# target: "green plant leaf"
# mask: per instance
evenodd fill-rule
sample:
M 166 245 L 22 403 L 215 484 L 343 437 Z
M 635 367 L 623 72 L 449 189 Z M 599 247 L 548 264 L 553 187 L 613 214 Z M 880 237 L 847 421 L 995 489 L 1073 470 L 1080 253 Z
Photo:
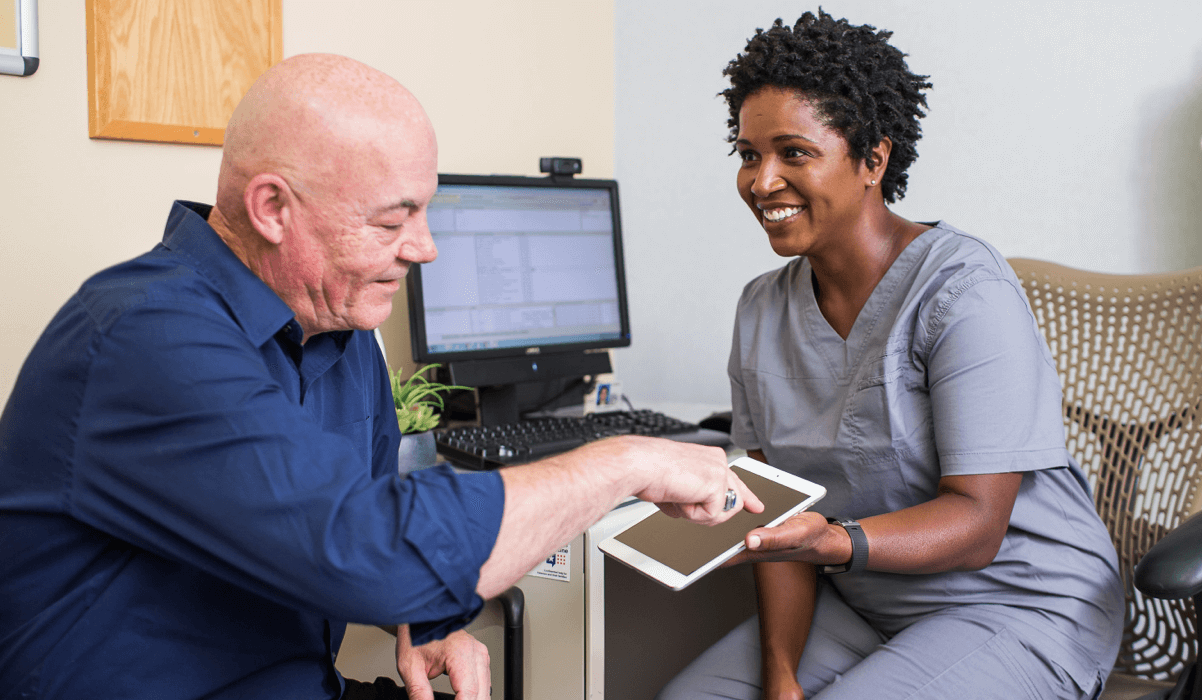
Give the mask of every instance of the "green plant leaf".
M 428 380 L 424 374 L 439 367 L 438 363 L 423 366 L 402 383 L 400 370 L 390 374 L 390 383 L 397 415 L 398 425 L 402 433 L 424 432 L 437 426 L 440 418 L 436 409 L 441 410 L 444 406 L 443 392 L 455 389 L 469 389 L 470 387 L 454 385 L 446 385 Z

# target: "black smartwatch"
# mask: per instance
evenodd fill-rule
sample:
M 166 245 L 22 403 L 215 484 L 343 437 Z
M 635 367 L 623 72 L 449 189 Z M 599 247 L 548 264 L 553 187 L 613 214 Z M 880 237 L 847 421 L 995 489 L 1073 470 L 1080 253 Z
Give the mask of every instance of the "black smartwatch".
M 849 562 L 836 565 L 823 565 L 819 567 L 819 572 L 823 574 L 835 574 L 866 570 L 869 548 L 866 536 L 858 522 L 849 518 L 837 517 L 827 517 L 828 523 L 838 524 L 846 530 L 850 537 L 852 546 L 852 555 Z

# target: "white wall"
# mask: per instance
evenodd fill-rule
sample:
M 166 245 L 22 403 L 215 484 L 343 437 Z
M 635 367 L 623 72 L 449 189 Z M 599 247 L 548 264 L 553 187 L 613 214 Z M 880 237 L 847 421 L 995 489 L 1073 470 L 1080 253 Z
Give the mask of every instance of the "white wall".
M 931 75 L 930 108 L 906 197 L 894 210 L 917 221 L 944 219 L 993 243 L 1004 255 L 1043 258 L 1078 267 L 1121 273 L 1170 270 L 1202 264 L 1202 2 L 1187 0 L 1136 3 L 1111 0 L 985 3 L 959 0 L 825 0 L 822 7 L 835 16 L 893 31 L 893 44 L 908 54 L 911 71 Z M 781 17 L 791 25 L 808 6 L 784 1 L 616 0 L 616 177 L 621 181 L 633 338 L 633 347 L 615 353 L 625 390 L 636 404 L 679 400 L 728 407 L 729 391 L 725 371 L 736 301 L 744 284 L 759 273 L 782 265 L 735 191 L 736 159 L 727 156 L 723 69 L 756 30 Z
M 584 158 L 586 176 L 610 177 L 613 169 L 613 2 L 606 0 L 564 3 L 537 0 L 338 0 L 283 0 L 284 56 L 311 51 L 335 52 L 361 59 L 404 82 L 423 102 L 434 123 L 440 145 L 440 168 L 443 172 L 537 174 L 537 158 L 546 155 L 578 155 Z M 0 298 L 0 407 L 5 403 L 22 361 L 55 312 L 88 276 L 107 266 L 140 254 L 159 242 L 172 199 L 180 198 L 212 202 L 220 158 L 219 148 L 95 140 L 88 139 L 85 14 L 83 1 L 45 0 L 39 4 L 41 66 L 32 77 L 0 76 Z

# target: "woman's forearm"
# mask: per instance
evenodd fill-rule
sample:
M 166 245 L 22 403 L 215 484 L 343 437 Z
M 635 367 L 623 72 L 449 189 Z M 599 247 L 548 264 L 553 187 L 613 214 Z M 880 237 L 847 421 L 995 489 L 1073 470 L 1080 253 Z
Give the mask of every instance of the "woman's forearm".
M 867 538 L 869 551 L 867 566 L 870 570 L 897 573 L 921 574 L 955 570 L 976 570 L 989 565 L 997 554 L 1008 528 L 1012 509 L 1023 478 L 1023 473 L 945 476 L 940 480 L 937 494 L 932 500 L 894 512 L 864 518 L 859 522 Z M 735 558 L 732 563 L 771 561 L 803 561 L 821 565 L 846 563 L 851 557 L 851 539 L 839 525 L 826 523 L 817 513 L 803 513 L 774 528 L 760 528 L 747 533 L 748 550 Z M 749 451 L 749 455 L 762 459 L 762 453 Z
M 1011 512 L 1022 478 L 1021 472 L 949 477 L 941 479 L 938 496 L 930 501 L 895 512 L 863 519 L 861 524 L 869 543 L 868 568 L 875 571 L 918 574 L 958 570 L 977 570 L 988 566 L 997 554 L 1008 527 Z
M 765 698 L 788 697 L 788 690 L 796 688 L 796 672 L 807 641 L 812 620 L 816 595 L 816 570 L 813 565 L 800 562 L 767 562 L 754 565 L 759 614 L 764 694 Z
M 796 682 L 796 672 L 807 641 L 813 616 L 817 581 L 816 567 L 802 562 L 768 562 L 757 564 L 753 567 L 756 585 L 760 627 L 763 697 L 767 700 L 804 697 L 800 687 Z M 759 450 L 749 450 L 747 455 L 767 464 L 766 456 Z

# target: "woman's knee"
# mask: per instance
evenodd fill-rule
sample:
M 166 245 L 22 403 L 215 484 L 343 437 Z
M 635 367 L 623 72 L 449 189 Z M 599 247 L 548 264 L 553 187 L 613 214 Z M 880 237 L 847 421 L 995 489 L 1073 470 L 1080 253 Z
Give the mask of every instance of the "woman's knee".
M 657 696 L 657 700 L 689 700 L 699 698 L 734 700 L 757 700 L 761 697 L 760 682 L 760 655 L 758 619 L 753 616 L 739 625 L 691 662 L 664 687 Z

